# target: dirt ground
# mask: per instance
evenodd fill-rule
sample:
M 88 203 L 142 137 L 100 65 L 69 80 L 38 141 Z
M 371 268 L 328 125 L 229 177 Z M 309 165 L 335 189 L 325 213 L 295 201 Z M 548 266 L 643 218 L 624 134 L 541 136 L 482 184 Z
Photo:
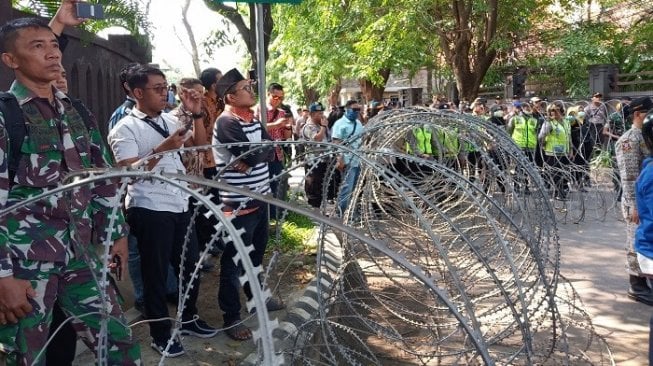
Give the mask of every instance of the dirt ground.
M 166 365 L 236 365 L 251 353 L 256 351 L 252 341 L 239 342 L 230 339 L 222 330 L 215 338 L 203 339 L 187 336 L 182 339 L 186 354 L 177 358 L 164 360 Z M 306 286 L 314 276 L 315 268 L 315 256 L 308 254 L 280 254 L 267 253 L 266 258 L 266 270 L 270 257 L 274 259 L 270 271 L 270 279 L 267 284 L 273 295 L 281 298 L 286 304 L 290 304 L 300 296 Z M 210 258 L 210 262 L 215 264 L 211 271 L 201 273 L 201 287 L 197 305 L 200 317 L 212 326 L 221 328 L 223 324 L 222 314 L 217 303 L 217 292 L 219 277 L 219 258 Z M 160 355 L 150 347 L 149 327 L 143 323 L 136 322 L 132 326 L 134 338 L 141 344 L 142 361 L 144 365 L 158 364 L 160 360 Z M 127 301 L 126 306 L 128 319 L 137 316 L 138 312 L 133 308 L 133 296 L 129 279 L 124 279 L 119 285 Z M 250 328 L 255 330 L 258 326 L 256 317 L 247 314 L 245 307 L 245 297 L 241 294 L 241 303 L 243 304 L 242 317 Z M 87 365 L 93 363 L 93 356 L 90 351 L 86 350 L 76 358 L 75 365 Z M 271 313 L 271 319 L 286 317 L 286 310 Z M 170 315 L 175 315 L 175 306 L 169 305 Z

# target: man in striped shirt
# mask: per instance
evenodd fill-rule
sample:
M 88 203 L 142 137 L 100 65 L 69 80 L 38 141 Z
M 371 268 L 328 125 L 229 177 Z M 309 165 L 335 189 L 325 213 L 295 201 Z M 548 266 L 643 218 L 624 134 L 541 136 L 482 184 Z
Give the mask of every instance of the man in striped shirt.
M 270 194 L 270 189 L 268 163 L 271 159 L 273 152 L 272 148 L 250 153 L 251 145 L 227 145 L 235 143 L 259 142 L 272 139 L 261 123 L 255 118 L 252 109 L 256 102 L 250 80 L 244 78 L 238 70 L 232 69 L 217 82 L 216 91 L 225 103 L 225 109 L 216 121 L 213 136 L 213 152 L 219 177 L 230 185 L 241 188 L 247 188 L 254 192 L 262 194 Z M 242 229 L 241 237 L 245 245 L 253 245 L 253 250 L 249 253 L 253 266 L 261 266 L 269 235 L 269 218 L 267 212 L 267 204 L 240 194 L 221 190 L 219 198 L 227 215 L 233 217 L 232 224 L 238 229 Z M 234 257 L 237 253 L 233 242 L 227 242 L 220 261 L 221 269 L 218 297 L 219 306 L 224 313 L 224 324 L 226 334 L 233 339 L 241 341 L 251 339 L 252 335 L 251 330 L 242 323 L 240 314 L 241 306 L 239 295 L 240 283 L 238 279 L 244 269 L 234 263 Z M 266 305 L 269 311 L 283 309 L 283 303 L 273 299 Z M 248 299 L 252 299 L 252 293 L 248 282 L 243 288 Z

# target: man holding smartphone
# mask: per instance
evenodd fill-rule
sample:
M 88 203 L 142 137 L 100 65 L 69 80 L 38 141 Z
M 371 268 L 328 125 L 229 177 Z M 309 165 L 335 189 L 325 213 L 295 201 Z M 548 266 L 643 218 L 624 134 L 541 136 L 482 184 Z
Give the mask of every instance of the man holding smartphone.
M 166 283 L 169 263 L 178 277 L 183 259 L 184 270 L 181 285 L 180 300 L 183 300 L 181 334 L 207 338 L 215 336 L 218 332 L 199 318 L 196 304 L 199 287 L 199 277 L 191 281 L 194 266 L 198 261 L 198 250 L 195 230 L 191 227 L 189 241 L 185 243 L 192 212 L 189 206 L 190 195 L 179 187 L 153 179 L 136 181 L 128 186 L 125 202 L 130 230 L 136 238 L 141 261 L 141 270 L 144 287 L 145 317 L 150 320 L 151 347 L 166 357 L 178 357 L 185 353 L 180 340 L 171 338 L 171 325 L 166 300 Z M 110 131 L 108 138 L 118 166 L 143 166 L 149 170 L 173 173 L 186 172 L 178 149 L 184 146 L 202 145 L 206 144 L 201 109 L 201 93 L 189 88 L 181 94 L 183 109 L 192 119 L 192 132 L 185 127 L 179 128 L 178 120 L 174 115 L 160 112 L 165 108 L 168 85 L 164 74 L 157 68 L 141 64 L 130 71 L 127 82 L 136 102 L 135 108 Z

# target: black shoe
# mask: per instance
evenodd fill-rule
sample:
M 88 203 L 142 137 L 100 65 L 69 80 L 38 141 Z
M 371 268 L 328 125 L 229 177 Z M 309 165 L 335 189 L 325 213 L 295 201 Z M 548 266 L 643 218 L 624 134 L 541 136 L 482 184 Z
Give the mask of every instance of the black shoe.
M 185 353 L 183 347 L 179 341 L 175 339 L 172 343 L 168 348 L 167 353 L 165 350 L 167 346 L 168 342 L 167 340 L 162 341 L 158 341 L 153 339 L 151 343 L 151 347 L 158 352 L 163 356 L 169 358 L 173 358 L 181 356 Z
M 628 292 L 628 297 L 636 301 L 649 305 L 653 306 L 653 294 L 650 290 L 648 291 L 638 291 L 634 289 L 631 287 L 629 287 Z
M 181 334 L 194 336 L 200 338 L 212 338 L 218 333 L 218 329 L 214 328 L 210 326 L 204 321 L 198 318 L 194 321 L 187 323 L 183 323 L 181 327 Z
M 286 308 L 285 304 L 280 300 L 274 298 L 270 298 L 266 304 L 266 308 L 268 312 L 271 312 L 281 310 Z M 250 312 L 250 314 L 254 314 L 256 313 L 256 309 L 254 306 Z

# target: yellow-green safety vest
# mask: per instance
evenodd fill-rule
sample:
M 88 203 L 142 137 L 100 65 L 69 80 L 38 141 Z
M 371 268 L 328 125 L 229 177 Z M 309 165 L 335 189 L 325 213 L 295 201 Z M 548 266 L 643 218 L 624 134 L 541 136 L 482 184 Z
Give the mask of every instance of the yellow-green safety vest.
M 519 147 L 523 149 L 535 149 L 537 141 L 536 129 L 537 125 L 537 121 L 535 118 L 531 117 L 526 118 L 522 116 L 514 116 L 514 129 L 512 134 L 512 138 Z
M 411 130 L 416 139 L 417 144 L 417 148 L 421 154 L 433 155 L 431 140 L 432 136 L 432 132 L 430 128 L 426 127 L 418 127 Z M 407 141 L 406 146 L 406 150 L 408 154 L 412 154 L 412 149 L 409 143 Z
M 564 122 L 558 122 L 554 120 L 549 121 L 551 126 L 552 130 L 545 138 L 545 143 L 544 150 L 547 154 L 558 155 L 567 154 L 569 149 L 569 137 L 567 131 L 565 127 Z

